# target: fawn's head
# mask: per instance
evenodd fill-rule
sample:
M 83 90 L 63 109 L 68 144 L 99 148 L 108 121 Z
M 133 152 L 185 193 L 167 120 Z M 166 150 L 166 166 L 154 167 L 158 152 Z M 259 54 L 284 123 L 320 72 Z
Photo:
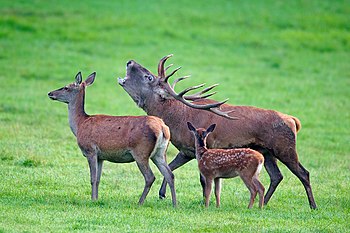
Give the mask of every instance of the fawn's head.
M 96 74 L 96 72 L 94 72 L 88 76 L 86 80 L 82 82 L 82 77 L 81 72 L 78 72 L 78 73 L 75 78 L 75 82 L 74 82 L 56 90 L 49 92 L 48 95 L 52 100 L 56 100 L 61 102 L 68 103 L 72 102 L 76 97 L 79 92 L 87 86 L 91 85 L 94 81 Z
M 209 134 L 215 130 L 216 124 L 214 124 L 210 125 L 207 129 L 201 128 L 196 129 L 190 122 L 187 122 L 188 128 L 194 135 L 195 137 L 195 142 L 196 146 L 205 147 L 206 145 L 206 140 Z

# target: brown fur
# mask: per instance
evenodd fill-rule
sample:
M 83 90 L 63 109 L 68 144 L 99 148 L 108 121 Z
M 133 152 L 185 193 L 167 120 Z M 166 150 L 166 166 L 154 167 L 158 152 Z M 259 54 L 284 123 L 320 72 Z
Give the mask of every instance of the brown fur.
M 135 161 L 144 177 L 145 181 L 145 186 L 139 201 L 139 205 L 143 203 L 155 179 L 154 175 L 149 165 L 150 158 L 158 168 L 171 187 L 173 205 L 176 206 L 176 199 L 174 183 L 174 176 L 166 162 L 166 152 L 170 138 L 170 133 L 169 129 L 160 118 L 152 116 L 124 116 L 90 115 L 86 114 L 84 109 L 85 95 L 85 87 L 92 84 L 95 77 L 95 73 L 91 74 L 83 83 L 81 80 L 81 75 L 79 71 L 76 77 L 76 82 L 54 91 L 48 94 L 51 99 L 63 102 L 68 103 L 69 117 L 70 126 L 74 134 L 77 138 L 77 142 L 83 154 L 87 159 L 89 164 L 92 192 L 91 196 L 92 200 L 98 199 L 98 188 L 102 171 L 102 165 L 104 160 L 116 163 L 127 163 Z
M 265 167 L 270 177 L 270 186 L 265 196 L 265 205 L 269 201 L 275 190 L 283 177 L 277 165 L 277 159 L 283 163 L 297 176 L 304 186 L 308 197 L 309 203 L 311 208 L 316 208 L 316 204 L 313 196 L 309 178 L 309 172 L 300 164 L 296 148 L 296 133 L 300 130 L 301 126 L 300 122 L 297 118 L 273 110 L 269 110 L 248 106 L 237 106 L 224 104 L 220 107 L 222 112 L 233 111 L 230 115 L 238 118 L 238 120 L 231 120 L 207 111 L 192 108 L 176 100 L 169 95 L 164 87 L 165 83 L 139 64 L 134 61 L 130 61 L 127 65 L 127 73 L 125 79 L 120 79 L 119 82 L 137 104 L 145 110 L 147 114 L 162 118 L 169 127 L 171 132 L 171 142 L 179 151 L 178 155 L 169 165 L 172 170 L 176 169 L 195 157 L 194 141 L 186 126 L 187 121 L 192 122 L 198 127 L 205 127 L 213 122 L 217 123 L 217 128 L 213 134 L 208 138 L 208 148 L 226 148 L 249 147 L 257 150 L 263 154 L 265 158 Z M 200 105 L 217 102 L 209 99 L 201 99 L 191 102 Z M 165 183 L 164 181 L 159 193 L 161 197 L 165 197 Z M 204 191 L 205 185 L 205 181 L 201 177 L 201 181 Z M 155 77 L 149 81 L 145 78 L 150 76 Z
M 204 176 L 206 184 L 204 193 L 205 197 L 205 204 L 208 208 L 212 181 L 215 180 L 215 186 L 216 204 L 218 208 L 220 206 L 221 178 L 233 178 L 239 175 L 251 193 L 250 202 L 247 208 L 251 208 L 258 191 L 260 199 L 259 202 L 259 207 L 262 208 L 264 200 L 264 188 L 258 178 L 261 169 L 264 162 L 264 156 L 255 150 L 245 148 L 233 149 L 206 149 L 206 141 L 207 137 L 214 129 L 216 125 L 212 125 L 206 130 L 202 128 L 195 129 L 191 123 L 187 123 L 189 130 L 195 135 L 195 142 L 196 156 L 200 173 Z

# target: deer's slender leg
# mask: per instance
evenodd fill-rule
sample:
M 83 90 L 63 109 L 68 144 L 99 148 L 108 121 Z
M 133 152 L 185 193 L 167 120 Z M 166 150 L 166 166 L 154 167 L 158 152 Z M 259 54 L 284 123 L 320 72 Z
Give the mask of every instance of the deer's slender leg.
M 294 175 L 295 174 L 302 183 L 304 187 L 307 194 L 308 199 L 309 203 L 311 209 L 315 209 L 318 207 L 317 206 L 314 199 L 311 186 L 309 177 L 309 173 L 298 161 L 297 155 L 296 152 L 291 152 L 289 153 L 292 154 L 294 153 L 294 159 L 285 160 L 281 160 L 291 171 Z M 284 158 L 288 158 L 288 156 L 284 156 Z
M 255 185 L 257 189 L 259 196 L 259 208 L 263 208 L 264 202 L 264 193 L 265 189 L 261 182 L 255 177 L 253 177 L 253 182 Z
M 220 207 L 220 201 L 221 185 L 221 179 L 219 178 L 215 178 L 214 181 L 215 185 L 215 189 L 216 203 L 216 207 Z
M 137 159 L 136 162 L 145 180 L 145 184 L 143 192 L 139 200 L 139 205 L 141 205 L 143 204 L 146 197 L 149 192 L 152 185 L 155 180 L 155 177 L 149 165 L 149 160 L 147 159 L 143 160 L 139 159 Z
M 173 206 L 175 207 L 177 202 L 176 200 L 176 196 L 174 180 L 174 176 L 171 170 L 167 164 L 164 158 L 164 155 L 160 155 L 152 158 L 152 160 L 158 168 L 161 173 L 164 177 L 164 178 L 169 185 L 171 191 Z
M 169 167 L 171 170 L 172 171 L 173 171 L 193 159 L 192 157 L 187 156 L 182 152 L 180 151 L 174 159 L 170 162 Z M 160 199 L 164 199 L 166 196 L 166 184 L 167 184 L 165 179 L 164 178 L 161 187 L 159 191 L 159 197 Z
M 240 176 L 243 181 L 249 190 L 251 195 L 250 196 L 250 201 L 248 207 L 249 209 L 252 208 L 255 199 L 257 194 L 257 188 L 253 182 L 253 180 L 252 176 L 244 175 L 246 174 L 241 174 Z
M 275 191 L 280 182 L 282 181 L 283 177 L 278 167 L 276 162 L 277 162 L 275 157 L 274 157 L 268 152 L 266 153 L 264 153 L 264 160 L 265 158 L 264 165 L 266 170 L 269 175 L 270 179 L 270 184 L 268 190 L 265 195 L 264 199 L 264 203 L 266 206 Z
M 91 154 L 93 155 L 88 155 L 86 156 L 89 164 L 90 172 L 90 178 L 92 190 L 91 197 L 92 200 L 97 200 L 98 198 L 98 181 L 97 183 L 98 177 L 98 170 L 97 155 L 95 154 Z
M 205 194 L 205 207 L 208 207 L 209 206 L 210 198 L 211 191 L 212 187 L 212 179 L 210 178 L 206 178 Z

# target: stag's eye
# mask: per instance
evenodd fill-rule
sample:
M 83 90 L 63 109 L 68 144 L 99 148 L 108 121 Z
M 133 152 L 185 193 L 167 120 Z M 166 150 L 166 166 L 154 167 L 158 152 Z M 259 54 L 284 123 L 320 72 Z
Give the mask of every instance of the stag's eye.
M 153 81 L 154 77 L 151 75 L 145 75 L 144 77 L 149 81 Z

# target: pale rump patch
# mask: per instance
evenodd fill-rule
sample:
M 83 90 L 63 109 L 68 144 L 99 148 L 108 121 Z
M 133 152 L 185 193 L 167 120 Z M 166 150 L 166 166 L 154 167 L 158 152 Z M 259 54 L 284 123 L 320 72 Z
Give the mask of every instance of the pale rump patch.
M 164 136 L 162 131 L 160 131 L 159 135 L 158 135 L 156 143 L 154 148 L 150 156 L 151 159 L 156 153 L 161 153 L 161 154 L 165 152 L 168 146 L 169 140 L 166 138 Z
M 260 163 L 258 166 L 256 173 L 256 176 L 259 176 L 260 173 L 263 165 L 263 163 Z

